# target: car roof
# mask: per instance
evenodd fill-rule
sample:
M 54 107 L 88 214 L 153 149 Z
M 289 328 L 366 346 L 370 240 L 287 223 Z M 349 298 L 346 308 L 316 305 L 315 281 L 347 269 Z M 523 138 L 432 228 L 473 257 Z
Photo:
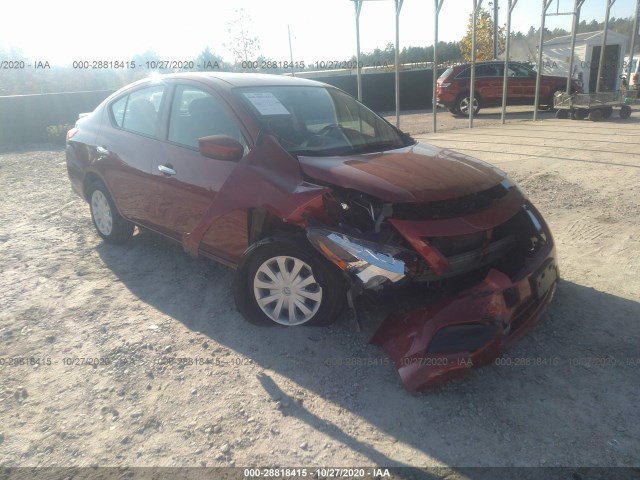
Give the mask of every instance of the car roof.
M 192 80 L 225 84 L 229 87 L 271 86 L 325 86 L 325 84 L 315 81 L 292 76 L 276 74 L 252 73 L 218 72 L 187 72 L 185 73 L 164 74 L 153 77 L 159 80 L 168 79 L 175 79 Z
M 475 62 L 476 66 L 480 65 L 493 64 L 498 64 L 502 65 L 504 64 L 504 60 L 493 60 L 489 61 L 479 61 Z M 508 64 L 513 64 L 526 65 L 526 63 L 521 61 L 508 60 Z M 458 67 L 462 67 L 466 68 L 471 66 L 472 64 L 471 62 L 466 62 L 456 66 Z
M 168 80 L 190 80 L 210 85 L 219 91 L 229 91 L 236 87 L 277 86 L 305 86 L 328 87 L 332 86 L 316 81 L 292 76 L 276 74 L 246 73 L 218 72 L 180 72 L 182 73 L 160 74 L 155 73 L 144 78 L 128 84 L 114 92 L 99 105 L 96 110 L 110 103 L 127 92 L 157 83 L 162 83 Z

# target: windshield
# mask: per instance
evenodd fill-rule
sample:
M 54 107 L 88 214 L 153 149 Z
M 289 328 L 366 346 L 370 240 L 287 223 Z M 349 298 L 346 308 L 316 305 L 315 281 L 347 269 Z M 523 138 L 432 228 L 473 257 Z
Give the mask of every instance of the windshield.
M 295 155 L 323 156 L 344 155 L 382 151 L 404 147 L 415 143 L 410 137 L 404 134 L 350 96 L 336 89 L 317 86 L 265 86 L 235 89 L 235 93 L 246 103 L 266 132 L 274 136 L 285 150 Z

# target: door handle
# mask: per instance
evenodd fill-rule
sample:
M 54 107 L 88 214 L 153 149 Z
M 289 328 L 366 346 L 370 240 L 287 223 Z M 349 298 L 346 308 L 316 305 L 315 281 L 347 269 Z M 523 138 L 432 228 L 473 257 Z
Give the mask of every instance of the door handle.
M 101 158 L 109 155 L 110 154 L 109 150 L 104 147 L 100 146 L 97 146 L 96 149 L 97 154 L 99 158 Z
M 159 171 L 164 174 L 167 175 L 172 176 L 177 174 L 176 170 L 169 166 L 161 165 L 159 165 L 158 168 Z

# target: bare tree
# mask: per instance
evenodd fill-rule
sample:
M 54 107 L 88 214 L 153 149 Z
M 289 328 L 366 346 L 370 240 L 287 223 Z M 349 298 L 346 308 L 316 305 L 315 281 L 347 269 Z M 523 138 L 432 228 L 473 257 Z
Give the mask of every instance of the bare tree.
M 236 10 L 236 18 L 232 21 L 228 23 L 228 32 L 230 36 L 230 42 L 223 45 L 230 49 L 233 54 L 236 63 L 244 61 L 253 61 L 260 49 L 258 37 L 250 35 L 251 17 L 241 8 Z

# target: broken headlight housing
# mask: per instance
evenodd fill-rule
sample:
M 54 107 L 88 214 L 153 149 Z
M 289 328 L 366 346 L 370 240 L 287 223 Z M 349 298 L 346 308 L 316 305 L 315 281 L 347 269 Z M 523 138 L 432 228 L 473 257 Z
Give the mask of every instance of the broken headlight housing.
M 408 255 L 415 256 L 409 250 L 394 246 L 382 245 L 366 240 L 353 237 L 344 233 L 323 228 L 308 228 L 307 236 L 312 245 L 330 261 L 346 272 L 358 278 L 362 282 L 364 289 L 378 289 L 387 282 L 396 283 L 403 279 L 406 274 L 406 259 Z

